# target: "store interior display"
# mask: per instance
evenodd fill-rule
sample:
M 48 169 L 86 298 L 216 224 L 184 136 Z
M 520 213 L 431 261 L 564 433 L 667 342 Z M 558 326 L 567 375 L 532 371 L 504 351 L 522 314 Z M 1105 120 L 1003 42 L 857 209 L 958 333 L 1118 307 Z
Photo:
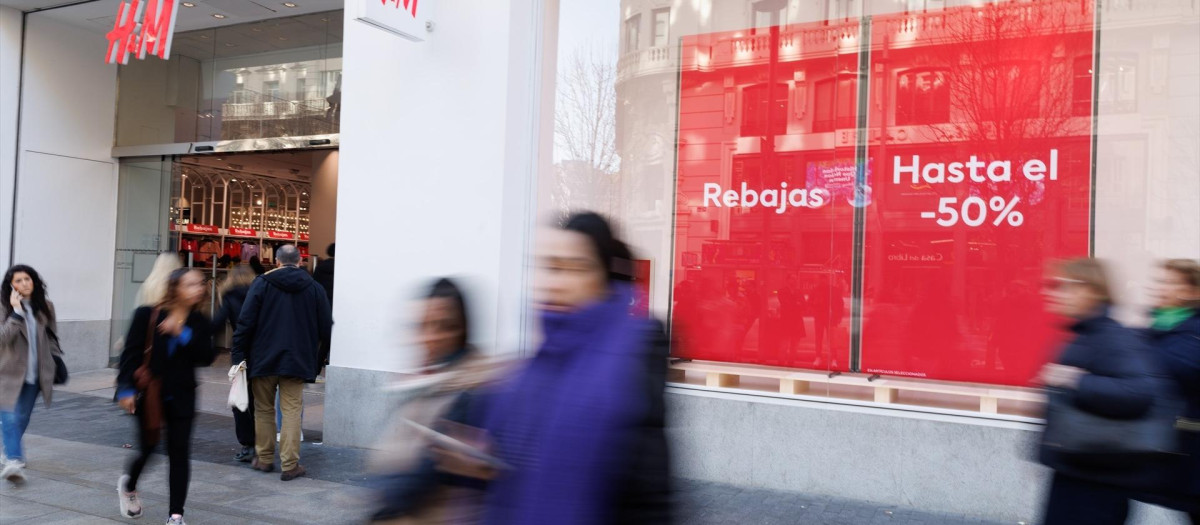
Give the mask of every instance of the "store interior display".
M 170 228 L 174 244 L 186 263 L 195 267 L 221 269 L 248 262 L 255 256 L 267 269 L 274 265 L 274 253 L 284 244 L 294 244 L 300 249 L 305 265 L 309 264 L 310 219 L 313 196 L 314 157 L 318 152 L 296 152 L 234 155 L 209 155 L 180 157 L 176 163 L 170 211 Z

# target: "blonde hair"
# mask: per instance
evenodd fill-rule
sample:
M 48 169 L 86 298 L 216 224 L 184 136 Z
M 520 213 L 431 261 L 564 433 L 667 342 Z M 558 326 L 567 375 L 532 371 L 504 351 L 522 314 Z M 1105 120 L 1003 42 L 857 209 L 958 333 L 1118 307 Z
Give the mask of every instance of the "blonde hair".
M 136 302 L 137 306 L 157 306 L 166 296 L 171 273 L 183 266 L 178 255 L 171 253 L 162 253 L 157 258 L 149 274 L 138 291 Z
M 1162 268 L 1177 274 L 1182 277 L 1186 285 L 1199 294 L 1184 302 L 1185 308 L 1200 309 L 1200 263 L 1194 260 L 1188 259 L 1172 259 L 1162 262 Z
M 236 264 L 230 271 L 227 276 L 222 282 L 219 288 L 218 295 L 222 301 L 226 293 L 233 288 L 249 286 L 253 282 L 257 275 L 252 268 L 245 264 Z

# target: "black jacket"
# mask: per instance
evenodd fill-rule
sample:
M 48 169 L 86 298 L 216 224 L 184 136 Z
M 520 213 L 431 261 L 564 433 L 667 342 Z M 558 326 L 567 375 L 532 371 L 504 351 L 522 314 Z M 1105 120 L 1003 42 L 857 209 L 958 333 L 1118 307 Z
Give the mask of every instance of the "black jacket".
M 1200 311 L 1173 329 L 1165 331 L 1147 330 L 1146 335 L 1153 352 L 1161 365 L 1173 380 L 1186 402 L 1185 417 L 1193 421 L 1200 422 Z M 1181 432 L 1183 451 L 1189 457 L 1180 462 L 1182 479 L 1175 485 L 1186 494 L 1200 500 L 1200 432 L 1186 432 Z M 1200 501 L 1194 501 L 1193 509 L 1200 510 Z
M 242 308 L 249 290 L 249 286 L 241 286 L 227 290 L 221 299 L 221 306 L 212 320 L 212 330 L 214 334 L 222 330 L 227 322 L 233 324 L 235 329 L 239 320 Z
M 334 290 L 334 259 L 330 258 L 319 262 L 313 273 L 313 277 L 322 287 L 325 291 L 329 301 L 332 305 Z
M 170 337 L 158 333 L 157 327 L 168 315 L 166 311 L 160 311 L 157 319 L 153 319 L 154 331 L 154 340 L 151 356 L 150 369 L 155 376 L 162 379 L 162 394 L 187 408 L 189 413 L 195 411 L 195 391 L 197 384 L 194 368 L 211 365 L 215 358 L 210 329 L 210 322 L 203 314 L 193 311 L 189 316 L 185 325 L 192 330 L 191 340 L 186 344 L 176 348 L 173 354 L 168 355 L 168 344 Z M 117 398 L 127 391 L 136 391 L 133 375 L 143 362 L 147 328 L 153 308 L 141 307 L 135 311 L 133 320 L 126 336 L 123 350 L 120 358 L 117 382 Z
M 1134 331 L 1124 327 L 1106 315 L 1077 322 L 1072 328 L 1075 335 L 1055 361 L 1060 364 L 1081 368 L 1089 372 L 1081 378 L 1077 389 L 1069 393 L 1076 407 L 1092 414 L 1115 419 L 1127 419 L 1141 417 L 1150 409 L 1156 396 L 1165 392 L 1166 378 L 1149 354 L 1143 339 Z M 1068 461 L 1053 449 L 1043 446 L 1040 453 L 1041 462 L 1062 474 L 1091 481 L 1127 487 L 1148 487 L 1160 485 L 1162 480 L 1161 466 L 1147 463 L 1117 468 L 1100 468 Z
M 256 278 L 246 297 L 233 339 L 232 362 L 248 361 L 248 378 L 271 376 L 295 377 L 309 381 L 314 380 L 320 368 L 321 346 L 329 341 L 332 323 L 330 305 L 323 289 L 302 269 L 295 267 L 281 267 Z

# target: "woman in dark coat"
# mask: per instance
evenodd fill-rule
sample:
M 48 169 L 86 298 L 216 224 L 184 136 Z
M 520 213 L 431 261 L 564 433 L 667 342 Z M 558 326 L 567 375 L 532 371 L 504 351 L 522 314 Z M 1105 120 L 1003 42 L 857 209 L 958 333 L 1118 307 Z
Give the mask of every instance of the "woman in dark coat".
M 659 323 L 633 313 L 632 263 L 628 249 L 615 238 L 607 221 L 595 213 L 584 213 L 571 216 L 561 228 L 546 232 L 537 255 L 539 277 L 535 288 L 545 338 L 535 357 L 488 401 L 484 422 L 489 435 L 494 441 L 493 453 L 510 468 L 498 472 L 489 487 L 483 522 L 492 525 L 538 523 L 585 525 L 637 523 L 658 524 L 670 522 L 669 467 L 664 425 L 667 342 Z
M 1051 396 L 1063 396 L 1078 409 L 1107 418 L 1137 418 L 1148 412 L 1166 380 L 1157 370 L 1141 338 L 1109 317 L 1108 312 L 1113 303 L 1103 264 L 1093 259 L 1080 259 L 1063 264 L 1048 282 L 1046 290 L 1048 309 L 1068 320 L 1072 336 L 1054 363 L 1044 366 L 1040 378 Z M 1140 463 L 1120 467 L 1102 466 L 1068 460 L 1049 443 L 1042 443 L 1040 461 L 1055 470 L 1049 493 L 1044 518 L 1047 525 L 1067 524 L 1112 525 L 1124 524 L 1128 513 L 1130 489 L 1155 486 L 1159 469 L 1150 464 Z M 1048 415 L 1047 426 L 1055 423 Z
M 160 422 L 165 428 L 167 453 L 169 458 L 169 525 L 184 525 L 183 515 L 190 474 L 190 450 L 192 426 L 196 410 L 196 367 L 210 365 L 214 359 L 210 321 L 199 310 L 207 291 L 202 273 L 189 268 L 181 268 L 171 273 L 165 298 L 155 307 L 140 307 L 135 312 L 120 360 L 117 382 L 117 399 L 124 410 L 138 417 L 139 452 L 117 483 L 122 518 L 136 518 L 142 514 L 143 507 L 136 490 L 137 483 L 144 467 L 156 448 L 160 435 L 153 424 Z M 161 383 L 158 400 L 148 398 L 149 393 L 140 389 L 135 378 L 139 369 L 143 365 L 148 332 L 153 339 L 150 350 L 149 373 Z
M 242 307 L 249 289 L 257 275 L 249 265 L 236 265 L 220 287 L 220 298 L 221 304 L 212 321 L 212 332 L 217 335 L 229 324 L 236 328 Z M 253 412 L 253 399 L 251 389 L 247 389 L 249 400 L 248 410 L 244 412 L 233 408 L 235 423 L 235 431 L 238 441 L 242 448 L 235 456 L 236 461 L 250 462 L 254 455 L 255 434 Z M 232 363 L 235 367 L 239 363 Z
M 1152 325 L 1146 332 L 1149 343 L 1162 368 L 1167 371 L 1185 400 L 1186 408 L 1183 418 L 1178 425 L 1183 451 L 1188 457 L 1176 465 L 1180 467 L 1175 482 L 1170 484 L 1172 491 L 1147 500 L 1188 512 L 1193 524 L 1200 524 L 1200 263 L 1193 260 L 1177 259 L 1164 262 L 1158 270 L 1151 293 L 1155 306 Z

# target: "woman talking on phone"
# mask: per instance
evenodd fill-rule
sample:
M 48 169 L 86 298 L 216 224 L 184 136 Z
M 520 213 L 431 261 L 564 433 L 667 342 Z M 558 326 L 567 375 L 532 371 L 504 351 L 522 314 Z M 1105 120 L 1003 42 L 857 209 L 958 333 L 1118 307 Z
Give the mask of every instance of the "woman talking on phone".
M 15 265 L 7 271 L 0 287 L 0 296 L 4 297 L 4 316 L 0 329 L 0 430 L 3 436 L 4 457 L 0 476 L 13 483 L 24 482 L 25 455 L 21 446 L 39 392 L 47 405 L 51 401 L 56 365 L 53 357 L 63 355 L 55 337 L 56 317 L 52 303 L 46 297 L 45 284 L 33 268 L 23 265 Z
M 214 359 L 210 322 L 197 310 L 204 300 L 207 290 L 201 272 L 182 267 L 170 273 L 165 296 L 157 305 L 138 308 L 125 340 L 117 381 L 118 400 L 122 409 L 138 417 L 139 452 L 117 484 L 122 517 L 133 518 L 141 516 L 143 509 L 136 487 L 142 471 L 157 445 L 165 425 L 169 463 L 169 525 L 184 525 L 183 516 L 190 474 L 189 458 L 192 427 L 195 411 L 196 367 L 210 365 Z

